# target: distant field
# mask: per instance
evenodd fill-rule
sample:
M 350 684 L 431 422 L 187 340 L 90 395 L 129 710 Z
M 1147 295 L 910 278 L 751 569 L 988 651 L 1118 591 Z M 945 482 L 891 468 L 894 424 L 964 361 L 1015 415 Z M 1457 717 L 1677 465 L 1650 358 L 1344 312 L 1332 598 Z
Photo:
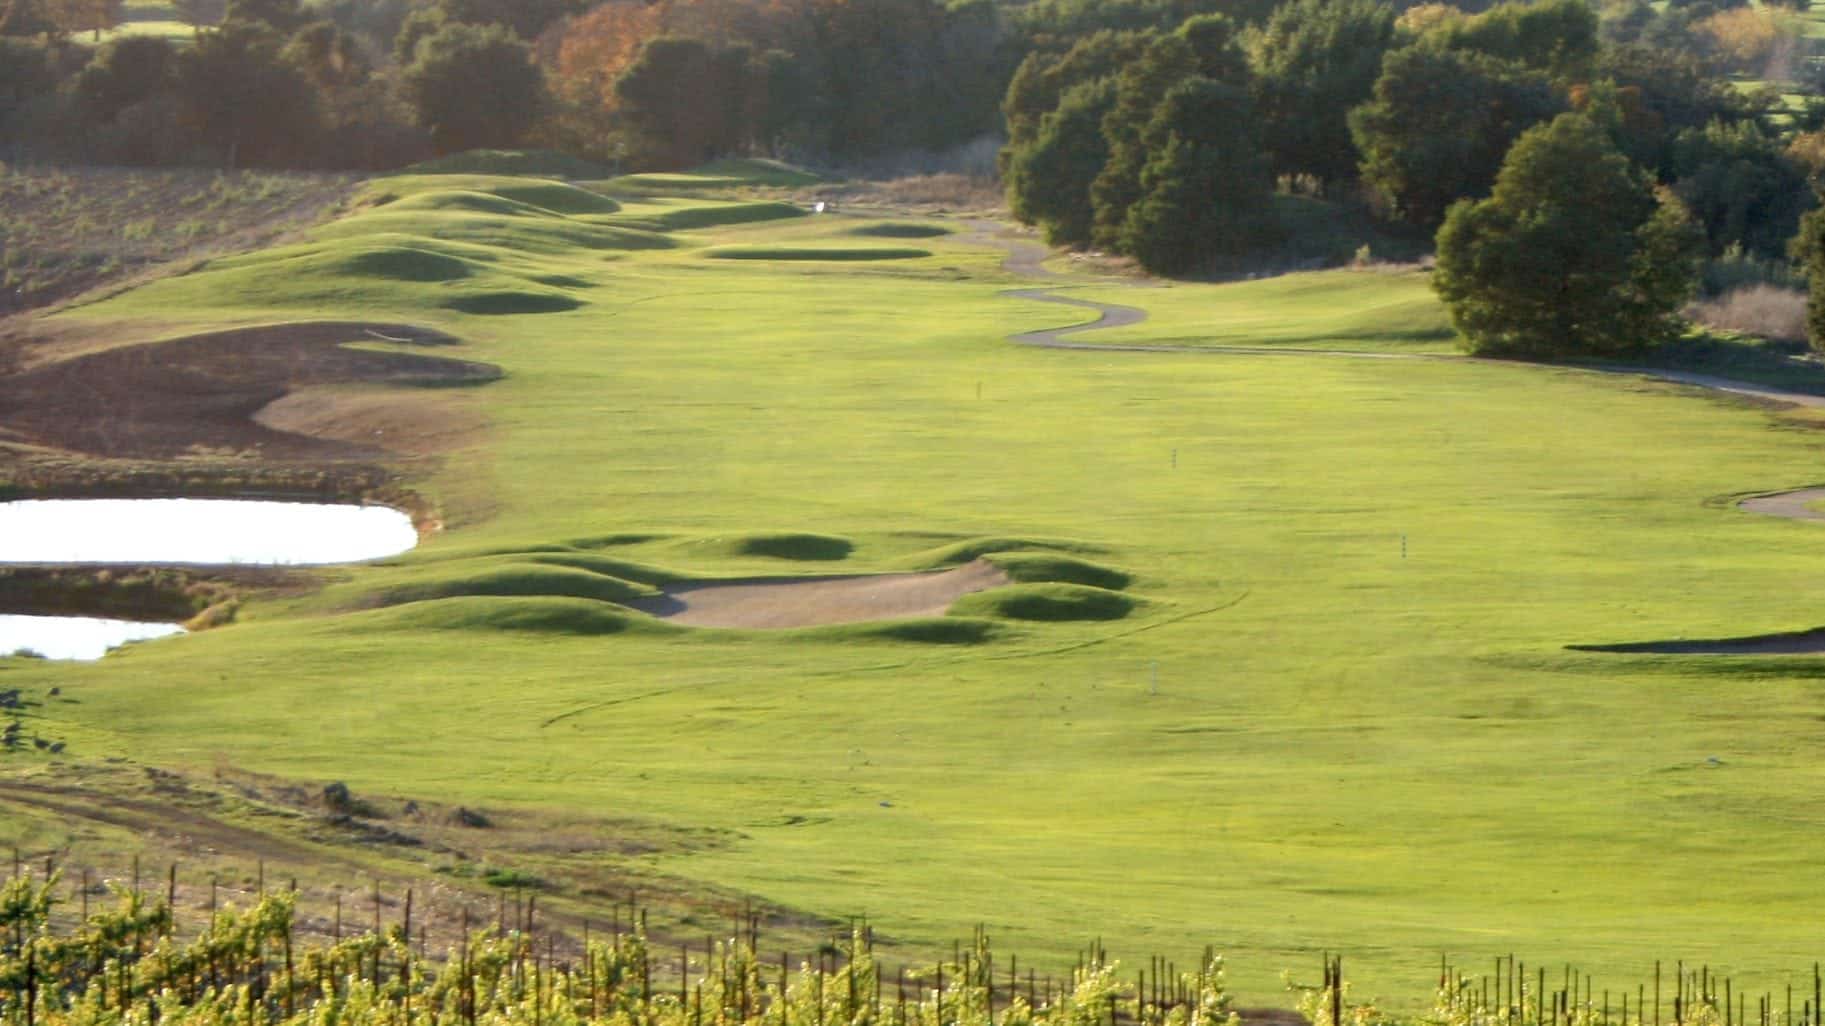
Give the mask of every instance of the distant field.
M 1754 404 L 1643 379 L 1509 363 L 1253 354 L 1066 352 L 1010 346 L 1005 337 L 1090 316 L 1003 294 L 1027 286 L 955 223 L 666 195 L 653 183 L 591 191 L 530 179 L 425 174 L 372 182 L 354 213 L 282 248 L 233 257 L 54 318 L 59 330 L 151 339 L 231 321 L 379 318 L 444 328 L 506 377 L 464 392 L 489 425 L 463 452 L 406 471 L 447 525 L 408 557 L 316 575 L 327 587 L 245 604 L 237 624 L 75 666 L 0 660 L 0 685 L 65 697 L 32 714 L 81 764 L 56 772 L 42 755 L 0 756 L 12 779 L 123 775 L 142 764 L 230 782 L 245 773 L 536 818 L 591 817 L 565 828 L 577 848 L 498 845 L 488 864 L 553 874 L 553 903 L 584 908 L 589 874 L 614 872 L 833 917 L 865 914 L 888 942 L 930 952 L 985 922 L 999 948 L 1055 973 L 1094 937 L 1125 960 L 1218 946 L 1244 1003 L 1287 1003 L 1278 976 L 1341 950 L 1360 995 L 1420 1002 L 1444 952 L 1465 966 L 1511 952 L 1633 986 L 1658 958 L 1704 960 L 1747 986 L 1777 988 L 1818 956 L 1816 842 L 1825 826 L 1825 691 L 1819 657 L 1607 655 L 1564 646 L 1807 629 L 1825 620 L 1809 599 L 1825 567 L 1821 526 L 1743 513 L 1730 497 L 1820 482 L 1818 435 Z M 1154 317 L 1105 339 L 1406 354 L 1449 351 L 1448 327 L 1420 272 L 1332 271 L 1223 285 L 1075 286 L 1068 292 L 1146 308 Z M 1040 578 L 896 628 L 851 625 L 772 632 L 678 628 L 625 606 L 681 579 L 916 570 L 987 555 Z M 0 812 L 0 844 L 137 844 L 39 815 Z M 718 259 L 876 246 L 906 250 L 894 260 Z M 423 848 L 418 871 L 446 882 L 477 868 Z
M 286 173 L 37 167 L 28 165 L 0 166 L 0 313 L 50 304 L 111 281 L 119 281 L 164 263 L 226 249 L 255 247 L 296 228 L 316 222 L 349 195 L 355 180 L 347 176 Z

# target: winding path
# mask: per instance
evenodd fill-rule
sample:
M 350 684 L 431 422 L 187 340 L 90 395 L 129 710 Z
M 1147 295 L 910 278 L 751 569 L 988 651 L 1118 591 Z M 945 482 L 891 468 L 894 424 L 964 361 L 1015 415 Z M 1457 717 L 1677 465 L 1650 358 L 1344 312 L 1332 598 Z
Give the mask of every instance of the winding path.
M 1148 317 L 1145 309 L 1057 295 L 1052 287 L 1006 291 L 1010 297 L 1097 310 L 1099 318 L 1084 324 L 1027 332 L 1009 336 L 1013 344 L 1053 349 L 1217 355 L 1269 355 L 1345 357 L 1375 359 L 1472 361 L 1478 358 L 1445 354 L 1367 352 L 1316 348 L 1251 346 L 1179 346 L 1160 344 L 1095 343 L 1066 341 L 1062 336 L 1141 323 Z M 1693 372 L 1614 365 L 1582 368 L 1602 373 L 1636 375 L 1768 401 L 1810 408 L 1825 408 L 1825 397 Z M 1028 240 L 1007 238 L 1005 227 L 994 221 L 971 221 L 971 233 L 964 240 L 1007 251 L 1002 269 L 1017 276 L 1062 283 L 1072 283 L 1078 280 L 1049 270 L 1042 263 L 1052 252 L 1046 245 Z M 1825 503 L 1825 488 L 1808 488 L 1747 498 L 1737 504 L 1746 511 L 1794 519 L 1825 520 L 1825 513 L 1809 507 L 1815 503 Z

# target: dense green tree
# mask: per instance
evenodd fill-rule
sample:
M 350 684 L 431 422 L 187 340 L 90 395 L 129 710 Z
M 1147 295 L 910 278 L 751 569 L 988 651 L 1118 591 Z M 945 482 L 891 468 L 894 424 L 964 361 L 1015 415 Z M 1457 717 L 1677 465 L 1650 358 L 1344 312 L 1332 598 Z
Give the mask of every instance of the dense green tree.
M 1599 49 L 1598 17 L 1586 0 L 1529 0 L 1499 4 L 1480 14 L 1442 26 L 1437 34 L 1439 43 L 1454 49 L 1468 50 L 1544 72 L 1564 82 L 1586 79 Z
M 219 29 L 200 33 L 194 45 L 184 51 L 177 70 L 175 94 L 183 124 L 231 166 L 286 166 L 306 163 L 314 152 L 321 123 L 317 91 L 299 70 L 280 58 L 281 38 L 262 23 L 230 19 Z
M 1451 209 L 1438 236 L 1437 266 L 1433 280 L 1469 350 L 1476 354 L 1530 358 L 1615 356 L 1641 350 L 1675 337 L 1683 325 L 1677 311 L 1692 292 L 1702 237 L 1675 198 L 1657 194 L 1599 124 L 1580 113 L 1566 113 L 1523 134 L 1510 151 L 1489 199 L 1461 201 Z
M 1668 168 L 1673 190 L 1705 230 L 1710 254 L 1716 256 L 1733 246 L 1760 257 L 1778 259 L 1784 255 L 1789 241 L 1797 232 L 1801 214 L 1814 204 L 1804 170 L 1786 153 L 1782 142 L 1751 121 L 1734 123 L 1714 122 L 1702 129 L 1685 129 L 1673 140 Z
M 1358 161 L 1347 118 L 1350 110 L 1368 98 L 1378 76 L 1384 55 L 1396 40 L 1394 8 L 1379 0 L 1290 0 L 1277 9 L 1251 46 L 1257 108 L 1262 121 L 1262 137 L 1278 175 L 1309 175 L 1325 186 L 1353 178 Z
M 1115 249 L 1120 247 L 1119 237 L 1130 207 L 1141 197 L 1141 173 L 1150 156 L 1145 132 L 1162 100 L 1175 85 L 1197 74 L 1197 54 L 1185 38 L 1176 34 L 1156 38 L 1139 58 L 1124 67 L 1118 77 L 1114 103 L 1102 122 L 1110 156 L 1092 184 L 1093 225 L 1092 240 L 1099 247 Z
M 392 42 L 394 60 L 401 66 L 409 65 L 416 59 L 418 46 L 424 40 L 434 35 L 452 23 L 442 7 L 435 6 L 414 8 L 403 20 Z
M 1731 85 L 1708 74 L 1700 61 L 1693 56 L 1641 44 L 1606 47 L 1597 61 L 1594 76 L 1623 90 L 1635 90 L 1639 115 L 1621 142 L 1626 153 L 1637 163 L 1654 171 L 1665 181 L 1671 139 L 1684 128 L 1703 128 L 1714 121 L 1739 121 L 1752 116 L 1747 106 Z
M 436 0 L 436 6 L 440 8 L 448 20 L 475 25 L 498 25 L 506 27 L 524 40 L 531 41 L 552 24 L 567 15 L 578 13 L 586 5 L 578 0 Z
M 169 40 L 155 36 L 126 36 L 106 43 L 75 79 L 75 92 L 78 110 L 86 121 L 93 123 L 111 122 L 125 108 L 167 91 L 176 79 L 179 53 Z
M 196 30 L 217 26 L 225 19 L 227 11 L 227 0 L 172 0 L 171 6 L 178 19 Z
M 1825 354 L 1825 206 L 1815 208 L 1802 218 L 1800 231 L 1792 243 L 1792 253 L 1805 266 L 1808 284 L 1807 331 L 1812 349 Z
M 1084 245 L 1090 241 L 1093 216 L 1090 187 L 1108 159 L 1108 143 L 1102 131 L 1102 121 L 1115 104 L 1116 90 L 1112 78 L 1080 84 L 1067 92 L 1055 110 L 1043 116 L 1035 140 L 1016 151 L 1004 174 L 1011 211 L 1021 222 L 1039 225 L 1052 245 Z
M 320 89 L 327 91 L 350 88 L 364 82 L 372 71 L 362 47 L 356 37 L 329 20 L 324 20 L 309 24 L 295 32 L 282 51 L 282 57 L 304 72 Z
M 401 93 L 418 124 L 430 132 L 436 150 L 446 153 L 475 148 L 514 146 L 528 133 L 545 106 L 546 94 L 542 72 L 533 64 L 529 46 L 504 27 L 451 23 L 417 44 L 414 61 L 403 70 L 400 81 Z
M 1202 77 L 1189 78 L 1175 85 L 1160 103 L 1144 134 L 1149 159 L 1141 172 L 1139 200 L 1129 209 L 1119 237 L 1122 249 L 1152 273 L 1181 274 L 1214 257 L 1241 255 L 1273 239 L 1278 231 L 1273 212 L 1273 182 L 1269 164 L 1254 135 L 1251 103 L 1246 91 Z
M 304 10 L 300 0 L 227 0 L 224 21 L 259 23 L 287 36 L 311 21 L 311 15 Z
M 1062 95 L 1076 86 L 1113 76 L 1143 53 L 1157 35 L 1151 32 L 1100 30 L 1077 40 L 1068 51 L 1061 54 L 1033 51 L 1023 59 L 1010 80 L 1002 105 L 1010 150 L 1029 144 L 1038 131 L 1041 119 L 1059 106 Z
M 1435 228 L 1455 200 L 1484 193 L 1492 184 L 1512 141 L 1528 128 L 1564 110 L 1566 105 L 1542 73 L 1477 53 L 1425 43 L 1389 53 L 1371 100 L 1351 113 L 1350 125 L 1362 157 L 1361 177 L 1401 219 L 1419 227 Z
M 745 102 L 750 93 L 752 54 L 747 47 L 716 47 L 696 38 L 664 36 L 650 41 L 614 86 L 622 113 L 644 143 L 647 162 L 668 168 L 688 168 L 735 150 L 744 142 L 747 125 Z

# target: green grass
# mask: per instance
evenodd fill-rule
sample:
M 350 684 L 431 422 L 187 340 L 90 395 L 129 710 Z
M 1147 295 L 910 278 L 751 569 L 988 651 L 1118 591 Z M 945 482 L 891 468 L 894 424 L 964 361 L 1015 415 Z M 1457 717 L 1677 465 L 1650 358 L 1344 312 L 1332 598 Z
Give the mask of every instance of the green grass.
M 951 612 L 962 616 L 999 617 L 1019 620 L 1042 621 L 1114 620 L 1126 617 L 1140 604 L 1139 600 L 1121 593 L 1087 585 L 1068 583 L 1039 583 L 1011 585 L 965 596 L 953 604 Z
M 931 250 L 901 247 L 784 247 L 762 246 L 724 246 L 708 249 L 704 255 L 716 259 L 802 261 L 861 261 L 915 259 L 931 256 Z
M 1150 343 L 1204 347 L 1244 346 L 1440 353 L 1457 352 L 1456 335 L 1443 308 L 1430 288 L 1428 273 L 1416 270 L 1374 268 L 1365 270 L 1343 269 L 1285 275 L 1213 286 L 1173 284 L 1141 293 L 1131 289 L 1102 287 L 1072 289 L 1062 294 L 1085 299 L 1145 307 L 1152 316 L 1141 324 L 1072 337 L 1073 342 Z
M 130 649 L 95 665 L 1 664 L 5 685 L 59 686 L 77 702 L 50 710 L 73 755 L 200 768 L 223 765 L 483 808 L 597 809 L 726 836 L 727 844 L 621 858 L 642 871 L 740 890 L 823 915 L 865 914 L 884 936 L 932 949 L 980 922 L 1025 964 L 1057 972 L 1094 936 L 1125 959 L 1219 946 L 1245 1003 L 1281 1003 L 1278 975 L 1340 950 L 1360 994 L 1419 1000 L 1442 951 L 1466 966 L 1512 951 L 1531 962 L 1573 962 L 1620 986 L 1664 958 L 1704 959 L 1745 986 L 1775 987 L 1819 953 L 1811 912 L 1825 896 L 1814 852 L 1825 823 L 1825 661 L 1572 653 L 1564 645 L 1779 632 L 1821 623 L 1809 599 L 1825 568 L 1821 526 L 1743 514 L 1722 497 L 1819 481 L 1818 436 L 1750 404 L 1635 378 L 1493 362 L 1062 352 L 1010 346 L 1002 339 L 1083 315 L 1006 296 L 997 253 L 934 237 L 929 260 L 830 266 L 695 258 L 709 247 L 842 246 L 857 223 L 840 216 L 673 229 L 648 248 L 601 244 L 599 216 L 410 202 L 444 186 L 391 182 L 400 195 L 281 251 L 227 261 L 65 316 L 92 324 L 373 315 L 435 324 L 474 341 L 462 355 L 502 365 L 507 377 L 473 393 L 494 426 L 486 447 L 413 472 L 452 528 L 399 560 L 323 573 L 331 592 L 247 605 L 237 626 Z M 1445 319 L 1420 274 L 1334 271 L 1231 284 L 1073 290 L 1154 312 L 1109 340 L 1419 352 L 1450 350 Z M 986 615 L 776 632 L 677 629 L 596 598 L 548 594 L 559 566 L 636 587 L 675 577 L 865 572 L 949 565 L 1003 552 L 1018 585 L 959 602 Z M 534 274 L 590 280 L 570 313 L 476 317 L 452 309 L 448 296 L 534 290 Z M 344 613 L 333 603 L 408 585 L 470 592 L 497 573 L 537 581 L 538 595 L 460 594 Z M 375 245 L 450 256 L 466 277 L 418 281 L 362 265 Z M 1013 619 L 1024 604 L 1113 610 L 1123 599 L 1087 567 L 1130 576 L 1135 604 L 1121 620 Z M 722 206 L 629 200 L 613 219 Z

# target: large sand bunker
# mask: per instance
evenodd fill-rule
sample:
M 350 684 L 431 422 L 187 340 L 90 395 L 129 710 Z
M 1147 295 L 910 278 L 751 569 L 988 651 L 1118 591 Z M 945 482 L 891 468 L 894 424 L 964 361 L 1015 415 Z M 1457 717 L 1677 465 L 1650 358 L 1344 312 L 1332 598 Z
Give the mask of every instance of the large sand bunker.
M 1747 511 L 1792 519 L 1825 520 L 1825 513 L 1815 508 L 1815 504 L 1825 503 L 1825 488 L 1809 488 L 1753 497 L 1739 502 L 1740 507 Z
M 1011 583 L 1007 573 L 986 560 L 978 559 L 954 569 L 920 573 L 755 579 L 667 585 L 660 597 L 627 603 L 632 607 L 673 622 L 690 626 L 743 628 L 786 628 L 943 615 L 954 601 L 964 595 Z

